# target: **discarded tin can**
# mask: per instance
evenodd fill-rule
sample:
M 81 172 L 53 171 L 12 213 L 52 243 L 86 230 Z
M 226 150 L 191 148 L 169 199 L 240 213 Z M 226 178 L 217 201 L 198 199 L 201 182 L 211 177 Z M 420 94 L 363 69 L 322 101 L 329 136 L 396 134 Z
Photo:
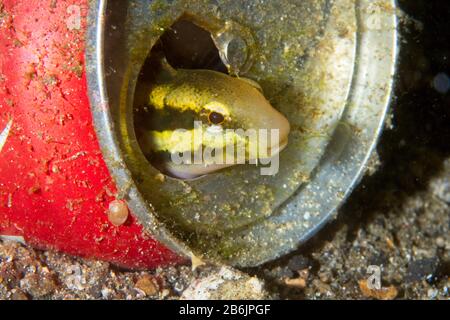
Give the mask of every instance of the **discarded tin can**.
M 232 0 L 150 1 L 139 0 L 119 1 L 71 1 L 75 7 L 57 2 L 48 7 L 37 1 L 4 1 L 3 20 L 0 37 L 0 49 L 8 54 L 1 57 L 2 77 L 0 124 L 4 127 L 5 144 L 1 152 L 0 177 L 0 234 L 21 236 L 33 245 L 49 247 L 79 255 L 95 257 L 132 267 L 149 267 L 182 261 L 184 257 L 194 257 L 241 266 L 254 266 L 288 253 L 316 233 L 334 214 L 358 182 L 383 126 L 390 98 L 397 55 L 397 27 L 395 2 L 391 0 L 364 1 L 273 1 L 261 6 L 260 1 L 237 2 Z M 274 176 L 260 176 L 258 167 L 238 166 L 193 180 L 181 180 L 162 175 L 146 158 L 137 140 L 135 99 L 146 63 L 154 47 L 162 42 L 176 59 L 193 60 L 185 54 L 194 54 L 196 67 L 208 67 L 202 63 L 214 49 L 230 73 L 256 80 L 272 104 L 289 119 L 292 129 L 287 148 L 280 154 L 279 173 Z M 192 31 L 200 27 L 214 45 L 206 43 L 196 44 L 199 34 L 190 39 L 181 35 L 190 23 Z M 77 7 L 89 17 L 83 20 L 79 30 L 67 28 L 67 24 Z

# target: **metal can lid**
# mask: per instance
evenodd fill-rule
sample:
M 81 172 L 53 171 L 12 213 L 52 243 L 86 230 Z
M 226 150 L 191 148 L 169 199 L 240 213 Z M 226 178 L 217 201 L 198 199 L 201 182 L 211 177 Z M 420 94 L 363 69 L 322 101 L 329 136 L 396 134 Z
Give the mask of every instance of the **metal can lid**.
M 130 209 L 143 225 L 162 242 L 179 253 L 190 256 L 192 251 L 207 258 L 241 266 L 254 266 L 286 254 L 308 239 L 335 216 L 337 210 L 358 183 L 383 127 L 390 100 L 397 57 L 397 22 L 395 0 L 359 1 L 275 1 L 263 7 L 257 1 L 248 1 L 243 5 L 234 1 L 173 1 L 150 8 L 145 0 L 131 0 L 119 2 L 92 1 L 87 57 L 89 88 L 95 126 L 106 162 L 120 190 L 125 190 Z M 233 168 L 226 174 L 213 175 L 193 181 L 179 181 L 171 178 L 149 179 L 161 174 L 147 162 L 136 141 L 132 110 L 136 86 L 142 66 L 152 47 L 165 31 L 186 14 L 186 9 L 196 22 L 211 33 L 224 61 L 246 76 L 257 80 L 267 96 L 281 112 L 287 115 L 293 129 L 288 147 L 281 155 L 279 173 L 274 177 L 261 177 L 256 169 Z M 222 40 L 228 45 L 237 37 L 233 51 L 226 45 L 220 46 Z M 231 52 L 246 53 L 232 57 Z M 243 51 L 239 49 L 245 44 L 249 46 Z

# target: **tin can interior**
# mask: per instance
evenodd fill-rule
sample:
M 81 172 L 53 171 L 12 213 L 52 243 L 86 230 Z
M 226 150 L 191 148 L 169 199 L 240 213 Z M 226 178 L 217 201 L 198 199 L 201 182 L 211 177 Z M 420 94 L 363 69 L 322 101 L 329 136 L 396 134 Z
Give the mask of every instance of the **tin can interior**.
M 231 0 L 215 1 L 150 1 L 137 0 L 116 2 L 92 1 L 87 57 L 89 88 L 95 124 L 104 156 L 116 183 L 141 223 L 161 241 L 181 254 L 189 255 L 191 251 L 210 259 L 241 266 L 253 266 L 288 253 L 310 237 L 331 218 L 359 180 L 382 128 L 390 97 L 397 50 L 396 18 L 394 1 L 376 1 L 352 0 L 270 1 L 264 4 L 256 0 L 243 3 Z M 143 154 L 136 138 L 136 102 L 151 51 L 161 39 L 171 46 L 169 61 L 185 68 L 207 68 L 225 72 L 225 64 L 230 71 L 257 81 L 272 105 L 288 118 L 292 128 L 287 149 L 281 152 L 278 175 L 262 177 L 259 166 L 237 166 L 191 181 L 184 181 L 168 177 L 161 179 L 158 171 Z M 199 42 L 190 46 L 188 40 L 171 42 L 170 33 L 180 22 L 187 25 Z M 196 57 L 190 66 L 185 64 L 189 55 L 190 49 Z M 202 37 L 202 31 L 209 35 L 213 45 Z

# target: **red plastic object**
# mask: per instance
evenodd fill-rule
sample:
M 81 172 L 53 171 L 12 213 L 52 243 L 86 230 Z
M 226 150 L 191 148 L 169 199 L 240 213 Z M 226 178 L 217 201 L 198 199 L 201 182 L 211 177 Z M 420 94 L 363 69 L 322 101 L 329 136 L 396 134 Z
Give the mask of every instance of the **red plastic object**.
M 88 99 L 84 64 L 87 0 L 25 0 L 2 0 L 0 4 L 0 135 L 12 119 L 12 127 L 0 154 L 0 235 L 22 236 L 28 244 L 41 248 L 49 248 L 80 256 L 100 259 L 131 268 L 153 268 L 158 266 L 181 262 L 181 258 L 147 235 L 132 216 L 124 226 L 116 227 L 109 222 L 106 212 L 109 203 L 115 199 L 116 189 L 102 157 L 93 127 Z M 69 9 L 72 4 L 81 8 L 81 28 L 72 30 L 67 23 L 72 20 L 73 10 Z

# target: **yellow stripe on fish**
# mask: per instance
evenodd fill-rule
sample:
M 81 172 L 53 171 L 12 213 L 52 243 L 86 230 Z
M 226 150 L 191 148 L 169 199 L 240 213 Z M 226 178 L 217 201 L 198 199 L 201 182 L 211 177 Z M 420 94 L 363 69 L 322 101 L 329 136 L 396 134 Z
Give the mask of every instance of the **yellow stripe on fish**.
M 190 150 L 199 150 L 200 147 L 205 146 L 214 149 L 222 148 L 228 145 L 246 145 L 247 139 L 244 137 L 234 132 L 228 131 L 221 133 L 211 132 L 202 127 L 189 130 L 169 130 L 161 132 L 153 131 L 150 132 L 149 143 L 151 145 L 151 149 L 155 152 L 181 153 Z M 201 139 L 197 139 L 196 137 L 201 137 Z
M 148 99 L 149 106 L 158 111 L 163 111 L 169 109 L 179 111 L 179 117 L 186 117 L 188 112 L 193 113 L 196 121 L 204 121 L 202 126 L 191 129 L 176 128 L 177 116 L 173 116 L 167 125 L 171 130 L 164 128 L 164 122 L 158 123 L 158 128 L 164 130 L 147 130 L 140 136 L 140 144 L 145 154 L 162 152 L 171 153 L 182 153 L 187 151 L 196 152 L 201 146 L 214 149 L 223 148 L 231 144 L 238 144 L 249 143 L 247 138 L 227 129 L 259 130 L 264 129 L 269 132 L 274 129 L 279 130 L 280 141 L 272 141 L 265 151 L 276 150 L 280 151 L 287 143 L 290 127 L 288 120 L 272 106 L 263 95 L 261 87 L 252 80 L 236 78 L 217 72 L 209 70 L 174 70 L 167 63 L 163 64 L 164 70 L 160 73 L 150 88 Z M 201 141 L 195 141 L 194 136 L 199 134 L 201 129 L 203 133 Z M 224 131 L 219 134 L 210 128 L 221 129 Z M 190 172 L 181 172 L 181 176 L 188 176 Z M 181 170 L 189 170 L 188 167 L 183 166 Z M 205 165 L 205 174 L 210 171 Z M 196 174 L 202 174 L 196 168 Z M 272 154 L 267 152 L 257 154 Z

